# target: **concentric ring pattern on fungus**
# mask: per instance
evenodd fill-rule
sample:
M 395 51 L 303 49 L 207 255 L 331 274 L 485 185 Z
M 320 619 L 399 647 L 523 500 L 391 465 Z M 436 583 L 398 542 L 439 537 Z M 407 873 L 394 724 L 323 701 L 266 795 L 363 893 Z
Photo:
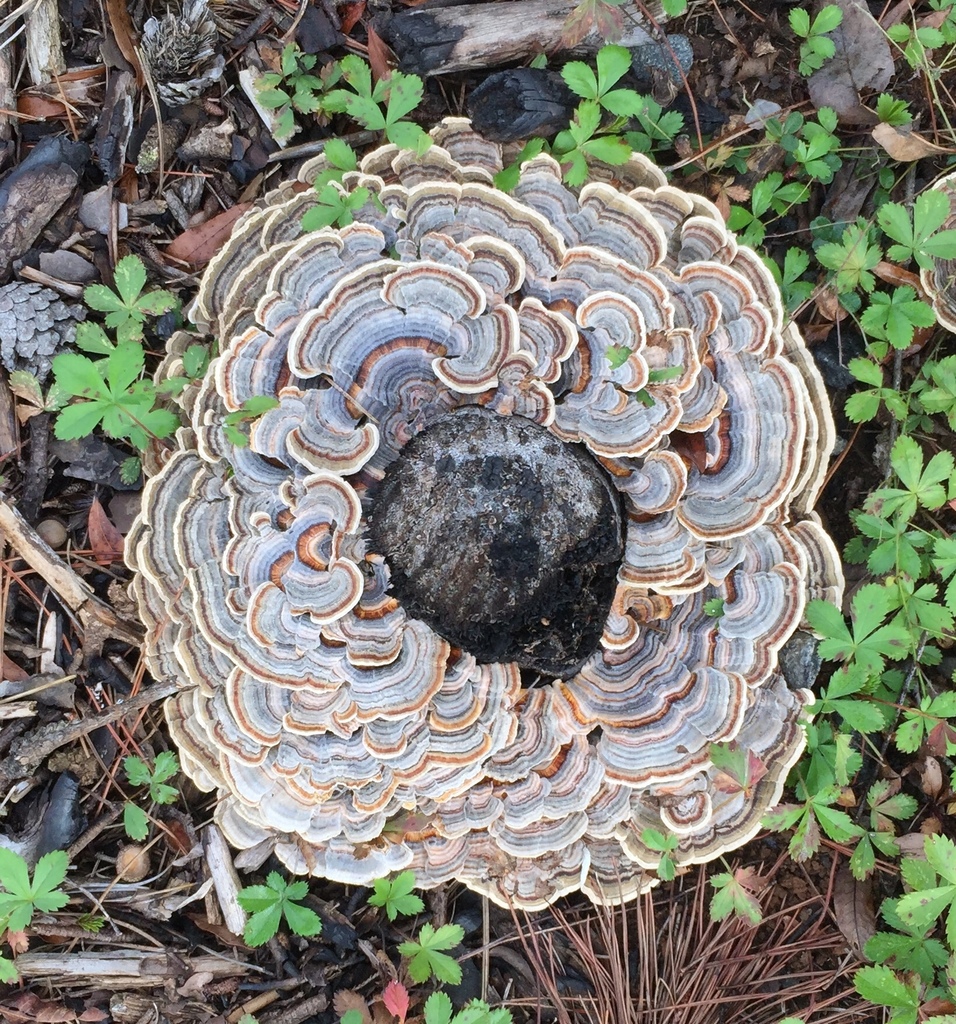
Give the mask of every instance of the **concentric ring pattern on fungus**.
M 272 851 L 292 870 L 360 884 L 408 867 L 426 888 L 454 878 L 500 902 L 532 909 L 577 888 L 599 903 L 628 898 L 651 886 L 660 855 L 641 840 L 648 828 L 678 836 L 678 864 L 706 861 L 749 840 L 803 747 L 800 715 L 810 694 L 790 691 L 777 669 L 777 652 L 799 626 L 808 597 L 838 598 L 843 585 L 836 553 L 813 510 L 834 433 L 822 383 L 761 259 L 733 239 L 712 203 L 667 185 L 660 171 L 639 155 L 619 169 L 597 165 L 580 191 L 563 186 L 559 166 L 546 154 L 526 163 L 511 195 L 492 187 L 502 151 L 455 118 L 433 130 L 434 145 L 422 156 L 383 145 L 344 180 L 374 196 L 347 227 L 303 234 L 300 222 L 316 193 L 295 182 L 271 194 L 243 218 L 206 273 L 192 318 L 221 343 L 205 381 L 184 396 L 190 425 L 179 432 L 177 449 L 149 484 L 128 547 L 153 675 L 181 684 L 166 713 L 186 771 L 202 789 L 218 792 L 216 819 L 232 845 Z M 368 525 L 377 488 L 412 437 L 466 407 L 527 419 L 595 460 L 621 497 L 624 547 L 601 640 L 574 675 L 533 679 L 515 663 L 483 663 L 404 610 L 391 587 L 387 554 L 370 549 Z M 253 423 L 247 449 L 229 443 L 223 417 L 261 394 L 279 402 Z M 712 764 L 711 745 L 733 742 L 749 753 L 760 780 L 742 786 Z M 299 175 L 307 183 L 324 167 L 320 158 Z

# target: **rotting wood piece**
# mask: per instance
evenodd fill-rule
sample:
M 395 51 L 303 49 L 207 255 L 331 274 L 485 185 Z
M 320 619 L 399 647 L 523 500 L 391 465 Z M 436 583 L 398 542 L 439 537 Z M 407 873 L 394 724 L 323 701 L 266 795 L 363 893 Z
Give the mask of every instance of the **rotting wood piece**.
M 559 49 L 568 17 L 577 5 L 576 0 L 515 0 L 515 2 L 479 3 L 457 6 L 440 6 L 429 4 L 403 10 L 388 18 L 376 19 L 374 26 L 397 53 L 402 71 L 424 75 L 441 74 L 520 61 L 542 52 L 551 53 Z M 625 31 L 617 42 L 626 47 L 650 42 L 648 13 L 661 26 L 667 19 L 658 0 L 644 4 L 628 0 L 620 7 Z M 582 55 L 596 52 L 607 41 L 592 29 L 569 53 Z
M 190 976 L 203 973 L 219 978 L 243 976 L 249 973 L 249 965 L 217 956 L 182 957 L 173 953 L 125 951 L 104 951 L 96 954 L 26 953 L 17 958 L 17 967 L 22 978 L 36 978 L 55 979 L 59 986 L 88 986 L 94 983 L 101 986 L 144 987 L 161 986 L 166 979 L 174 979 L 181 982 Z

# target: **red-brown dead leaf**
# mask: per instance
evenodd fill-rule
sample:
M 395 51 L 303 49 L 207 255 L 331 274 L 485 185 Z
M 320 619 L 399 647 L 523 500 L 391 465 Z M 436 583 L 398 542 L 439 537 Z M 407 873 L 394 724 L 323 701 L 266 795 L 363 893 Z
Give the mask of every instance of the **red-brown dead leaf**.
M 202 999 L 206 994 L 206 988 L 214 979 L 214 975 L 208 971 L 197 971 L 189 976 L 183 984 L 176 989 L 177 994 L 185 998 L 197 998 Z
M 956 1008 L 956 1004 L 943 997 L 933 997 L 922 1004 L 920 1008 L 921 1019 L 925 1020 L 929 1020 L 937 1015 L 945 1015 L 952 1014 Z
M 29 674 L 21 667 L 13 661 L 5 654 L 0 654 L 0 674 L 4 680 L 13 681 L 23 681 L 30 678 Z
M 184 915 L 200 930 L 215 937 L 224 945 L 234 948 L 247 948 L 240 937 L 233 934 L 224 924 L 210 922 L 205 914 L 184 911 Z
M 925 294 L 923 290 L 919 276 L 895 264 L 885 261 L 880 261 L 873 269 L 874 274 L 885 282 L 897 286 L 908 286 L 916 290 L 919 296 L 925 299 Z
M 398 61 L 396 56 L 393 52 L 375 31 L 370 23 L 367 27 L 368 39 L 368 59 L 375 81 L 390 77 L 393 67 L 397 65 Z
M 29 939 L 25 931 L 7 931 L 5 937 L 6 941 L 9 945 L 14 955 L 18 955 L 25 953 L 29 950 Z
M 818 312 L 826 319 L 834 322 L 843 320 L 850 314 L 842 307 L 835 289 L 829 286 L 818 288 L 816 295 L 815 302 Z
M 919 776 L 920 787 L 924 794 L 934 801 L 940 797 L 944 787 L 942 768 L 938 760 L 934 757 L 925 757 L 917 764 L 916 769 Z
M 240 203 L 221 213 L 214 216 L 200 225 L 189 228 L 175 238 L 165 250 L 170 258 L 194 265 L 206 264 L 223 246 L 230 236 L 236 220 L 251 207 L 252 203 Z
M 836 803 L 839 806 L 845 808 L 852 808 L 857 806 L 857 801 L 855 793 L 848 787 L 844 787 L 837 798 Z
M 924 837 L 921 833 L 917 832 L 899 836 L 896 841 L 901 851 L 901 856 L 912 857 L 918 857 L 924 859 L 925 841 Z
M 365 0 L 356 0 L 341 6 L 345 6 L 345 10 L 341 15 L 341 30 L 343 34 L 349 35 L 352 30 L 364 13 L 366 8 L 366 4 Z
M 0 1006 L 0 1015 L 12 1024 L 34 1024 L 39 1021 L 45 1024 L 62 1024 L 76 1021 L 77 1017 L 75 1012 L 57 1003 L 45 1000 L 31 993 L 23 993 Z
M 608 42 L 614 42 L 622 35 L 624 25 L 622 12 L 615 7 L 595 0 L 583 0 L 568 14 L 563 26 L 559 47 L 570 49 L 575 47 L 592 31 Z
M 927 749 L 933 754 L 940 757 L 946 757 L 949 750 L 956 742 L 956 727 L 945 721 L 941 721 L 931 729 L 927 737 Z
M 141 87 L 145 84 L 145 78 L 140 60 L 136 51 L 135 40 L 135 32 L 129 11 L 129 7 L 125 0 L 106 0 L 107 14 L 115 40 L 120 51 L 135 72 L 137 85 Z
M 22 93 L 17 99 L 17 113 L 26 119 L 50 120 L 66 116 L 66 108 L 63 103 L 44 96 L 28 93 Z
M 757 894 L 763 891 L 768 887 L 770 880 L 768 876 L 759 874 L 755 867 L 742 867 L 735 869 L 734 874 L 735 881 L 752 893 Z
M 124 538 L 108 518 L 100 502 L 94 498 L 90 508 L 88 520 L 88 528 L 90 544 L 95 560 L 102 565 L 110 565 L 112 562 L 122 560 L 124 547 Z
M 182 856 L 188 853 L 192 847 L 192 841 L 187 830 L 183 824 L 174 818 L 169 818 L 165 824 L 165 833 L 168 844 L 175 855 Z

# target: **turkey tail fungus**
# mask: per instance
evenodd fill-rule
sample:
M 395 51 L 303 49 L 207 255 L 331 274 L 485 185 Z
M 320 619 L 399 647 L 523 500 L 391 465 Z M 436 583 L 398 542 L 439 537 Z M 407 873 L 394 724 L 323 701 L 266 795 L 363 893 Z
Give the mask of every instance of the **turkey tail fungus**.
M 454 878 L 502 903 L 533 909 L 577 888 L 599 903 L 631 897 L 653 885 L 660 854 L 644 841 L 648 828 L 675 834 L 679 866 L 708 860 L 749 840 L 804 746 L 800 717 L 810 694 L 786 687 L 777 653 L 800 625 L 808 596 L 838 598 L 843 587 L 837 556 L 813 509 L 835 436 L 822 383 L 761 259 L 736 241 L 711 202 L 667 185 L 661 172 L 639 154 L 620 168 L 593 164 L 587 185 L 570 190 L 547 154 L 527 162 L 511 195 L 493 188 L 503 152 L 458 118 L 439 124 L 423 156 L 385 144 L 345 176 L 345 188 L 370 190 L 350 225 L 303 234 L 300 221 L 317 196 L 292 182 L 245 215 L 205 275 L 192 319 L 219 340 L 220 357 L 182 399 L 190 418 L 176 450 L 150 482 L 128 546 L 153 674 L 181 684 L 165 710 L 186 771 L 202 789 L 218 792 L 217 821 L 235 847 L 264 845 L 292 870 L 360 884 L 408 867 L 426 888 Z M 237 447 L 223 420 L 259 395 L 275 400 Z M 748 750 L 753 777 L 733 782 L 712 761 L 713 743 Z M 321 157 L 300 174 L 309 183 L 325 166 Z M 179 338 L 166 363 L 171 371 L 185 342 Z

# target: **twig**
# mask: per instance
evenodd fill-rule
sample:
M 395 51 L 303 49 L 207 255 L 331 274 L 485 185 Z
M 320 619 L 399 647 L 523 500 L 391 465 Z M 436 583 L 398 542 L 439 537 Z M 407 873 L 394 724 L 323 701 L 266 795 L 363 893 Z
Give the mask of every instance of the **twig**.
M 84 628 L 94 633 L 105 634 L 139 647 L 142 642 L 141 634 L 133 625 L 119 618 L 112 608 L 99 599 L 84 580 L 44 542 L 19 512 L 6 502 L 0 501 L 0 533 L 17 555 L 45 580 L 62 603 L 77 615 Z
M 32 418 L 29 423 L 30 447 L 29 463 L 23 490 L 19 504 L 24 520 L 31 521 L 37 517 L 49 479 L 48 472 L 49 439 L 50 431 L 50 414 L 42 412 Z
M 101 712 L 82 719 L 41 726 L 28 733 L 12 744 L 10 754 L 0 762 L 0 792 L 4 792 L 16 780 L 33 775 L 44 758 L 64 745 L 75 741 L 96 729 L 112 723 L 176 692 L 177 683 L 170 681 L 151 686 Z

